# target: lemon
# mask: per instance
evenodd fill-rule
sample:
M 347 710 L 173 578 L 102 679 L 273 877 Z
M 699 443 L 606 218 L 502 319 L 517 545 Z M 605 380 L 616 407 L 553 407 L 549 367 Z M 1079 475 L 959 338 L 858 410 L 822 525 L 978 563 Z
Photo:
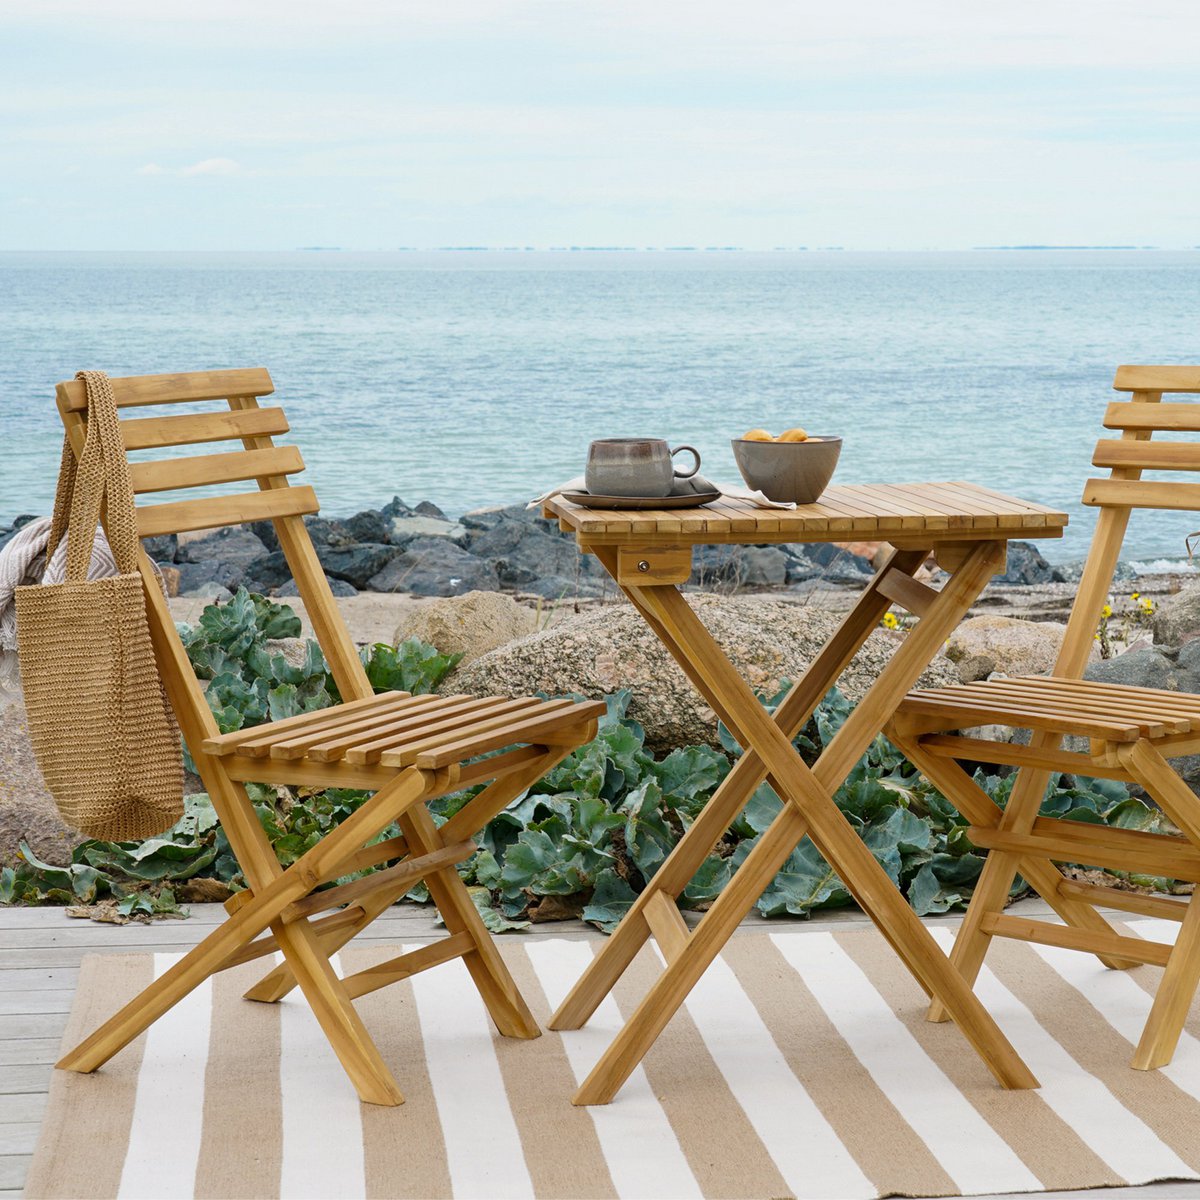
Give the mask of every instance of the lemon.
M 776 440 L 780 442 L 802 442 L 808 440 L 808 433 L 802 428 L 798 427 L 794 427 L 780 434 Z
M 742 440 L 769 442 L 775 440 L 769 432 L 760 428 L 756 428 L 745 433 Z

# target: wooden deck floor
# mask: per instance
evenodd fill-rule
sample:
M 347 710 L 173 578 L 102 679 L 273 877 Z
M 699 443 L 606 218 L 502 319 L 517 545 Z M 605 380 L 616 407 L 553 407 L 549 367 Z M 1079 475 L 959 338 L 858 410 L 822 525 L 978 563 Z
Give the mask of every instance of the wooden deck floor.
M 66 918 L 59 908 L 0 908 L 0 1199 L 20 1196 L 45 1106 L 50 1079 L 78 979 L 81 960 L 86 953 L 181 952 L 193 945 L 225 915 L 221 905 L 191 905 L 192 919 L 117 927 Z M 444 935 L 429 909 L 404 904 L 377 920 L 357 942 L 407 943 L 431 940 Z M 1162 1184 L 1139 1188 L 1105 1190 L 1103 1200 L 1164 1200 L 1167 1196 L 1200 1200 L 1200 1184 Z M 828 930 L 832 924 L 843 928 L 868 924 L 861 913 L 842 911 L 791 924 L 796 930 Z M 577 921 L 534 926 L 527 934 L 513 936 L 599 938 L 601 934 Z M 1042 916 L 1049 910 L 1034 899 L 1015 907 L 1023 915 Z M 780 927 L 779 922 L 750 918 L 742 925 L 741 932 Z M 1095 1197 L 1093 1192 L 1043 1194 L 1048 1197 Z M 930 923 L 954 922 L 959 918 L 933 918 Z

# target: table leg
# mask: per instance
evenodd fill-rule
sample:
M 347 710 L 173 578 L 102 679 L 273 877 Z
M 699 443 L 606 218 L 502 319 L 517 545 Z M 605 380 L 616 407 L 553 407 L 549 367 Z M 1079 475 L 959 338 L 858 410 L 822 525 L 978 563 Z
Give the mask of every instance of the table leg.
M 551 1018 L 549 1028 L 560 1030 L 581 1028 L 616 983 L 650 935 L 644 913 L 654 894 L 664 893 L 674 902 L 767 775 L 767 768 L 752 748 L 748 748 L 635 902 L 624 919 Z M 911 576 L 926 558 L 927 550 L 894 551 L 799 681 L 795 683 L 776 712 L 775 719 L 790 743 L 876 626 L 892 602 L 877 590 L 879 582 L 893 568 Z M 715 700 L 654 614 L 635 596 L 629 597 L 711 704 Z M 599 558 L 616 578 L 615 554 L 601 550 Z M 805 835 L 801 828 L 795 843 Z
M 706 694 L 714 697 L 736 735 L 769 771 L 788 804 L 692 934 L 686 947 L 668 966 L 576 1095 L 576 1103 L 602 1103 L 612 1098 L 806 831 L 927 992 L 942 999 L 973 1046 L 1002 1083 L 1011 1087 L 1036 1087 L 1036 1081 L 1006 1039 L 833 803 L 832 794 L 989 579 L 1003 552 L 1003 543 L 985 543 L 968 555 L 810 773 L 794 751 L 788 733 L 766 713 L 701 622 L 674 587 L 629 588 L 630 597 L 648 612 L 665 643 Z

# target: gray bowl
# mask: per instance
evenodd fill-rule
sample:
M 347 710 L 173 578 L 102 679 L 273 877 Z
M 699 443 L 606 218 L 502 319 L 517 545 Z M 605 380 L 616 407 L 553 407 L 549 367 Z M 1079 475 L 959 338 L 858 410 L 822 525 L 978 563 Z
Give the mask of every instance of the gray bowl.
M 815 502 L 827 487 L 836 467 L 842 447 L 842 437 L 814 435 L 804 442 L 764 442 L 734 438 L 731 443 L 739 471 L 748 486 L 761 492 L 773 501 L 806 504 Z

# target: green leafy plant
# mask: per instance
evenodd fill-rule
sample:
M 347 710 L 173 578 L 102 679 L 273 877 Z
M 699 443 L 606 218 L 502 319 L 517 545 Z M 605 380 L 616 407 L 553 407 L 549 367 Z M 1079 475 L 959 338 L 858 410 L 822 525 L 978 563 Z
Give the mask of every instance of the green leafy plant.
M 721 747 L 684 746 L 658 759 L 646 750 L 643 727 L 628 717 L 628 692 L 611 695 L 595 739 L 576 750 L 489 823 L 477 838 L 480 849 L 458 868 L 489 929 L 520 929 L 531 921 L 578 915 L 607 931 L 613 929 L 730 771 L 740 749 L 726 730 L 719 730 Z M 919 914 L 941 913 L 967 904 L 985 857 L 969 840 L 965 819 L 880 735 L 834 795 L 842 813 Z M 115 901 L 129 912 L 170 910 L 206 880 L 219 891 L 246 886 L 207 796 L 189 796 L 183 820 L 162 836 L 138 843 L 83 842 L 65 868 L 40 862 L 25 846 L 18 866 L 0 871 L 0 902 L 79 904 Z M 285 606 L 239 590 L 227 603 L 206 608 L 196 628 L 180 631 L 221 729 L 236 729 L 338 702 L 336 690 L 315 642 L 286 658 L 272 642 L 300 634 L 299 621 Z M 284 866 L 297 860 L 368 798 L 358 791 L 290 789 L 251 784 L 248 791 L 266 834 Z M 1111 781 L 1055 776 L 1041 808 L 1044 815 L 1153 831 L 1170 829 L 1163 815 Z M 716 898 L 781 810 L 780 798 L 764 782 L 681 894 L 683 907 L 703 910 Z M 756 905 L 764 916 L 799 915 L 852 903 L 836 874 L 806 838 L 789 858 Z M 368 677 L 377 690 L 431 691 L 459 659 L 412 639 L 395 648 L 380 643 L 362 653 Z M 795 741 L 802 755 L 812 763 L 841 727 L 852 707 L 835 688 Z M 479 792 L 476 786 L 430 803 L 432 818 L 441 825 Z M 979 770 L 975 778 L 998 805 L 1006 805 L 1013 778 Z M 1128 882 L 1170 891 L 1174 881 L 1131 875 Z M 425 886 L 417 885 L 408 899 L 427 901 Z M 784 693 L 762 701 L 773 712 Z M 379 839 L 400 833 L 392 826 Z

